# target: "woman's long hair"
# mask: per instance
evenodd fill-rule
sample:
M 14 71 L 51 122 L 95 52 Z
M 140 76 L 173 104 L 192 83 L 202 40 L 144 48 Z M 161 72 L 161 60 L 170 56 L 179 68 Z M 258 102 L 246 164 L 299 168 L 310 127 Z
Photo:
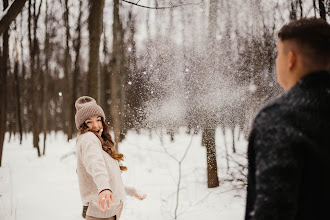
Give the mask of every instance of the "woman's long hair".
M 80 134 L 83 134 L 89 131 L 93 132 L 99 139 L 100 140 L 102 145 L 102 149 L 110 155 L 111 157 L 119 162 L 120 170 L 122 171 L 126 171 L 127 169 L 127 167 L 123 166 L 120 162 L 124 160 L 124 155 L 116 152 L 116 151 L 114 148 L 114 142 L 110 134 L 110 130 L 109 126 L 105 122 L 102 116 L 101 119 L 103 127 L 103 131 L 101 135 L 101 137 L 99 137 L 97 133 L 88 128 L 88 127 L 85 122 L 80 126 L 80 131 L 79 129 Z

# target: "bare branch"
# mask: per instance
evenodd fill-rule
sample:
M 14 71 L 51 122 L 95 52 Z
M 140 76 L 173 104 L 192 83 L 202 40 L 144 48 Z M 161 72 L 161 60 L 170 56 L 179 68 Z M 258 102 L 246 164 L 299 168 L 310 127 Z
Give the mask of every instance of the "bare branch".
M 130 1 L 124 0 L 121 1 L 137 6 L 144 8 L 151 9 L 167 9 L 179 7 L 193 5 L 198 5 L 202 4 L 204 0 L 200 0 L 202 1 L 199 3 L 191 3 L 176 5 L 168 6 L 158 7 L 154 7 L 146 6 L 138 4 L 140 0 L 136 3 Z
M 2 18 L 0 21 L 0 35 L 8 28 L 10 24 L 16 17 L 21 11 L 25 4 L 26 0 L 16 0 L 8 7 L 10 7 L 7 12 Z

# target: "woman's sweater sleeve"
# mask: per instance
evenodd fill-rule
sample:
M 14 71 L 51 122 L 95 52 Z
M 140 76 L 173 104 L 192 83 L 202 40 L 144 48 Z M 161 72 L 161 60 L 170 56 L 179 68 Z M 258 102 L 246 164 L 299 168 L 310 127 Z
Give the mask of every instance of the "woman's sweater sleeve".
M 99 194 L 102 190 L 106 189 L 110 189 L 111 190 L 109 183 L 109 178 L 106 167 L 101 145 L 99 141 L 96 136 L 92 133 L 91 133 L 87 135 L 81 140 L 82 142 L 82 161 L 85 167 L 87 172 L 92 176 L 93 180 L 97 187 Z
M 125 190 L 127 195 L 132 196 L 134 196 L 134 194 L 136 191 L 137 190 L 133 187 L 131 187 L 125 186 Z

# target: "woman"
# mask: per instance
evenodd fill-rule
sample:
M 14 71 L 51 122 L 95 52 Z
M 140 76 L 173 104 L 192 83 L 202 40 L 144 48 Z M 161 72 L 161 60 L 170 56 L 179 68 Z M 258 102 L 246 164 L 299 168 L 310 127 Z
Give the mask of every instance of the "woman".
M 140 196 L 133 187 L 124 187 L 121 177 L 121 171 L 127 170 L 126 166 L 122 166 L 119 162 L 123 160 L 124 155 L 116 152 L 114 148 L 114 143 L 110 135 L 108 126 L 105 122 L 105 116 L 102 109 L 92 97 L 84 96 L 77 99 L 75 104 L 76 110 L 75 120 L 76 126 L 79 131 L 76 144 L 77 166 L 77 172 L 81 197 L 84 206 L 88 206 L 86 214 L 86 220 L 92 220 L 101 219 L 112 220 L 119 219 L 123 206 L 126 194 L 137 198 L 143 200 L 145 196 Z

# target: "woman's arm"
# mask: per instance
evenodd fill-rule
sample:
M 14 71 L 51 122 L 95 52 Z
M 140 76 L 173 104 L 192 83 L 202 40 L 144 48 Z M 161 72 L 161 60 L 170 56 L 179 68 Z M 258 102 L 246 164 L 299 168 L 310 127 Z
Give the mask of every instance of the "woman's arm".
M 133 187 L 131 187 L 125 186 L 125 190 L 127 195 L 132 196 L 134 196 L 134 194 L 136 191 L 137 190 Z
M 96 136 L 92 133 L 87 132 L 89 133 L 86 133 L 84 138 L 81 140 L 82 144 L 82 161 L 85 167 L 87 172 L 92 176 L 93 180 L 97 187 L 98 193 L 99 194 L 102 190 L 107 189 L 111 190 L 109 183 L 109 178 L 102 152 L 102 148 L 99 141 Z
M 125 187 L 126 194 L 133 197 L 133 196 L 138 199 L 141 200 L 145 199 L 146 198 L 146 194 L 138 193 L 136 189 L 134 187 L 130 187 L 126 186 Z

